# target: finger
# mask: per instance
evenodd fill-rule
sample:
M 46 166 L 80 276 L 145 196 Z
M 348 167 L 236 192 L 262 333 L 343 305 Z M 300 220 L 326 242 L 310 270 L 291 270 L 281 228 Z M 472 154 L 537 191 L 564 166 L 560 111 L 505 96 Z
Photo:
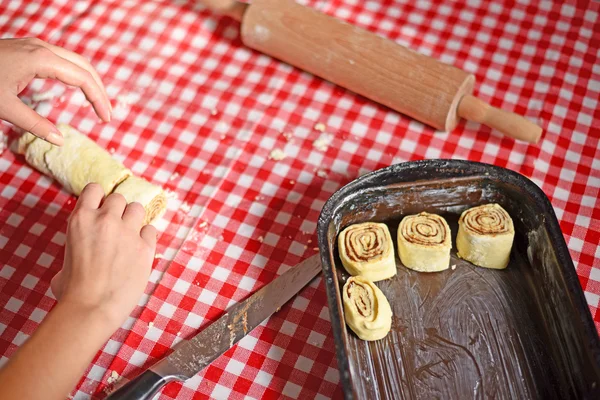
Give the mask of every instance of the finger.
M 117 193 L 113 193 L 107 197 L 101 207 L 101 209 L 109 213 L 122 217 L 124 212 L 127 205 L 126 198 L 122 195 Z
M 102 82 L 98 73 L 93 67 L 88 60 L 87 60 L 82 56 L 78 54 L 63 48 L 42 41 L 39 44 L 49 49 L 54 53 L 60 57 L 67 60 L 84 69 L 90 73 L 98 86 L 102 89 L 105 99 L 109 106 L 110 111 L 112 112 L 112 107 L 105 87 Z
M 145 209 L 139 202 L 134 202 L 127 205 L 122 218 L 125 223 L 130 226 L 139 231 L 141 227 L 142 227 L 145 215 Z
M 155 227 L 151 225 L 144 225 L 141 230 L 140 235 L 146 242 L 146 243 L 152 247 L 153 251 L 156 247 L 157 237 L 157 231 Z
M 36 70 L 36 76 L 40 78 L 47 78 L 56 79 L 68 85 L 81 88 L 87 99 L 92 105 L 100 118 L 107 122 L 110 121 L 110 117 L 109 102 L 100 86 L 98 86 L 91 73 L 75 64 L 55 54 L 49 49 L 44 53 L 40 53 L 39 67 Z
M 57 300 L 59 300 L 62 296 L 63 289 L 62 276 L 62 270 L 60 270 L 51 280 L 50 286 L 52 292 Z
M 88 183 L 84 188 L 81 193 L 77 202 L 74 210 L 86 208 L 91 209 L 98 209 L 104 197 L 104 191 L 100 185 L 96 183 Z
M 0 119 L 4 119 L 18 127 L 54 144 L 60 146 L 64 143 L 64 139 L 60 131 L 50 121 L 43 117 L 26 105 L 16 96 L 7 94 L 0 103 Z

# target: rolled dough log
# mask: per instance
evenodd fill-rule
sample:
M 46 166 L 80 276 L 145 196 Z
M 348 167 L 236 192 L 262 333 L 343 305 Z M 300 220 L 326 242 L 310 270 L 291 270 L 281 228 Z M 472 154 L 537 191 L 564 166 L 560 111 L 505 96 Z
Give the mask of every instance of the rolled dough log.
M 75 195 L 79 196 L 86 185 L 93 182 L 100 184 L 106 195 L 116 192 L 122 194 L 128 202 L 138 202 L 142 204 L 146 211 L 145 223 L 152 223 L 159 219 L 165 212 L 167 205 L 167 198 L 161 187 L 152 184 L 141 178 L 132 176 L 131 171 L 88 137 L 66 124 L 58 124 L 57 127 L 63 135 L 65 140 L 62 147 L 55 146 L 29 133 L 23 134 L 17 143 L 16 148 L 17 152 L 24 155 L 27 162 L 41 172 L 57 180 L 66 189 Z
M 354 276 L 361 276 L 373 281 L 378 281 L 387 279 L 397 274 L 394 251 L 394 247 L 388 227 L 384 224 L 380 223 L 367 222 L 365 223 L 351 225 L 342 231 L 338 238 L 338 247 L 341 260 L 348 273 Z
M 34 136 L 30 133 L 26 133 L 19 141 L 18 150 L 23 152 L 28 163 L 43 173 L 51 176 L 70 192 L 78 196 L 86 185 L 93 182 L 100 184 L 106 195 L 110 194 L 116 186 L 132 174 L 127 168 L 89 138 L 68 125 L 58 123 L 57 127 L 64 136 L 64 144 L 60 147 L 52 145 Z
M 135 202 L 141 203 L 144 207 L 146 212 L 144 223 L 147 224 L 152 223 L 159 219 L 165 213 L 167 206 L 167 198 L 164 192 L 160 186 L 154 185 L 142 178 L 131 176 L 121 183 L 115 188 L 114 193 L 119 193 L 124 196 L 128 203 Z
M 344 314 L 347 325 L 354 331 L 359 338 L 363 340 L 372 341 L 381 339 L 387 335 L 391 328 L 392 316 L 392 311 L 389 303 L 385 296 L 377 286 L 371 281 L 363 277 L 357 276 L 349 278 L 343 288 L 343 296 Z
M 478 266 L 495 269 L 503 269 L 507 267 L 509 260 L 515 232 L 513 222 L 508 213 L 499 204 L 488 204 L 465 210 L 459 220 L 459 228 L 456 241 L 459 258 L 460 257 Z
M 452 247 L 450 229 L 445 219 L 438 215 L 423 212 L 419 214 L 407 216 L 401 221 L 398 231 L 398 248 L 400 260 L 408 268 L 422 272 L 435 272 L 444 270 L 449 268 L 450 260 L 450 252 Z

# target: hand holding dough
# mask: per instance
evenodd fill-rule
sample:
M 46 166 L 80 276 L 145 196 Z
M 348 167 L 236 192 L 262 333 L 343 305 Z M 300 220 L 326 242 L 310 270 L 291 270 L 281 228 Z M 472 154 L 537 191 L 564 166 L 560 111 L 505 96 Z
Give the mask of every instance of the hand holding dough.
M 141 178 L 133 177 L 131 171 L 93 141 L 70 126 L 65 124 L 58 124 L 58 128 L 64 136 L 64 144 L 60 147 L 55 146 L 29 133 L 24 134 L 17 143 L 17 153 L 24 154 L 27 162 L 41 172 L 55 179 L 68 191 L 79 196 L 86 185 L 93 182 L 100 184 L 105 194 L 120 193 L 125 197 L 128 203 L 135 201 L 141 203 L 146 211 L 145 223 L 151 223 L 157 220 L 166 210 L 167 202 L 165 194 L 161 187 L 153 185 Z
M 506 211 L 498 204 L 487 204 L 466 210 L 462 214 L 459 220 L 459 228 L 456 241 L 459 257 L 464 259 L 478 266 L 496 269 L 505 269 L 508 264 L 515 232 L 512 219 Z
M 397 273 L 392 239 L 386 224 L 367 222 L 349 226 L 341 232 L 338 238 L 338 249 L 342 263 L 347 271 L 354 276 L 361 276 L 373 281 L 378 281 L 390 278 Z
M 369 280 L 362 277 L 358 276 L 349 278 L 343 288 L 343 294 L 344 314 L 346 322 L 359 338 L 363 340 L 372 341 L 381 339 L 387 335 L 391 328 L 392 317 L 392 313 L 390 305 L 385 296 L 377 286 Z
M 408 268 L 422 272 L 435 272 L 444 270 L 449 268 L 450 260 L 450 252 L 452 247 L 450 229 L 445 219 L 438 215 L 423 212 L 419 214 L 407 216 L 401 221 L 398 231 L 398 248 L 400 260 Z

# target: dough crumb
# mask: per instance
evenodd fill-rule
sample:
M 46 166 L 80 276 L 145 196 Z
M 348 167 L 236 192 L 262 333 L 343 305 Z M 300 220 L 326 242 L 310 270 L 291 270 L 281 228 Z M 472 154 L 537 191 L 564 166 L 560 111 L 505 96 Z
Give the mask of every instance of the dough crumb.
M 218 110 L 217 109 L 213 109 L 212 111 L 211 109 L 211 114 L 212 116 L 216 116 L 218 114 Z
M 322 133 L 319 138 L 313 142 L 313 147 L 320 151 L 327 151 L 327 150 L 333 139 L 333 136 L 329 134 L 325 133 Z
M 163 259 L 164 257 L 162 253 L 156 253 L 154 258 L 157 259 Z
M 52 91 L 48 91 L 44 92 L 34 93 L 32 96 L 32 101 L 35 102 L 40 102 L 47 101 L 51 100 L 56 97 L 56 93 L 55 95 Z
M 312 244 L 312 240 L 310 239 L 306 242 L 310 244 L 311 242 Z
M 169 177 L 169 181 L 172 181 L 180 177 L 180 174 L 176 172 L 175 172 Z
M 187 213 L 190 212 L 191 208 L 191 207 L 188 203 L 184 202 L 180 205 L 179 209 L 182 211 Z
M 112 374 L 108 377 L 107 382 L 108 384 L 112 384 L 116 382 L 120 377 L 119 375 L 116 371 L 112 370 L 111 373 Z
M 151 328 L 155 325 L 154 324 L 153 322 L 149 322 L 148 325 L 149 328 Z
M 177 199 L 178 197 L 176 192 L 172 191 L 167 189 L 168 190 L 165 190 L 166 197 L 169 199 Z
M 326 178 L 327 176 L 327 174 L 325 170 L 320 169 L 320 170 L 317 171 L 317 176 L 321 177 L 322 178 Z
M 109 148 L 109 152 L 112 154 L 114 154 L 116 150 L 114 147 L 110 147 L 112 148 Z
M 296 183 L 295 180 L 290 180 L 290 184 L 294 185 Z
M 181 332 L 177 332 L 177 334 L 175 335 L 180 336 L 181 334 Z
M 293 139 L 293 133 L 289 132 L 284 132 L 283 134 L 284 138 L 288 141 L 292 141 Z
M 277 161 L 283 160 L 287 155 L 286 154 L 283 150 L 282 150 L 278 148 L 274 149 L 270 152 L 269 159 L 271 159 Z
M 305 250 L 309 247 L 306 245 L 303 246 Z
M 224 140 L 226 137 L 225 133 L 224 135 L 223 133 L 220 137 L 220 140 Z
M 140 98 L 140 95 L 136 93 L 130 93 L 132 92 L 128 93 L 125 93 L 117 95 L 117 107 L 124 108 L 128 108 L 129 106 L 134 104 L 138 102 Z
M 259 236 L 258 239 L 258 240 L 261 244 L 264 240 L 264 237 L 263 236 Z
M 455 270 L 457 266 L 456 264 L 455 264 L 451 266 L 451 270 Z
M 206 221 L 202 221 L 198 226 L 198 228 L 203 228 L 207 226 L 208 224 L 208 222 Z
M 317 251 L 320 249 L 317 247 L 313 247 L 313 250 Z
M 324 132 L 326 128 L 325 124 L 324 124 L 320 122 L 315 125 L 314 129 L 321 132 Z

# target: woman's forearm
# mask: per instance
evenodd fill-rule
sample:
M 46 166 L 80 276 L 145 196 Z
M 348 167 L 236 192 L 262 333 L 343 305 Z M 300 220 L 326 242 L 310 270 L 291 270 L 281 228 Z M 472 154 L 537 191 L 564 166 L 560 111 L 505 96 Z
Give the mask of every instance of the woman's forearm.
M 0 371 L 0 397 L 5 400 L 20 399 L 65 399 L 75 386 L 98 350 L 108 339 L 116 328 L 97 309 L 85 309 L 67 302 L 61 302 L 53 309 L 34 333 Z

